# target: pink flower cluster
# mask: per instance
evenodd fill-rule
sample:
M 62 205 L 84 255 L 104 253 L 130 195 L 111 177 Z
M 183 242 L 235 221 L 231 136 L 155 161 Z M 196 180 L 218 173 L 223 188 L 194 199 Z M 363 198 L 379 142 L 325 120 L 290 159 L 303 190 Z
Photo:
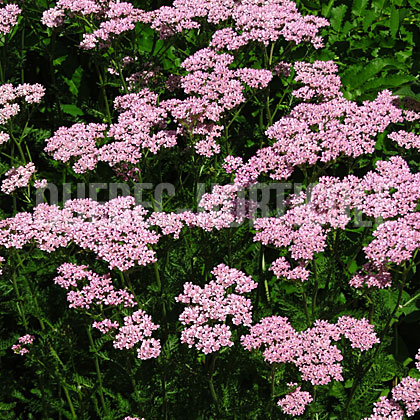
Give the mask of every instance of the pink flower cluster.
M 211 271 L 217 280 L 211 281 L 202 288 L 189 282 L 184 284 L 184 292 L 174 299 L 179 302 L 188 305 L 181 314 L 179 318 L 183 325 L 191 325 L 182 331 L 181 342 L 188 344 L 190 348 L 194 346 L 206 354 L 214 352 L 225 346 L 232 346 L 230 326 L 226 324 L 228 316 L 231 316 L 233 325 L 251 326 L 252 308 L 251 301 L 241 295 L 256 288 L 257 284 L 251 278 L 235 268 L 230 268 L 224 264 L 220 264 Z M 236 294 L 228 290 L 234 285 Z
M 95 201 L 88 199 L 68 200 L 62 210 L 55 205 L 39 204 L 32 213 L 18 213 L 15 217 L 6 219 L 0 221 L 0 245 L 7 247 L 21 248 L 30 241 L 34 241 L 42 251 L 51 252 L 60 247 L 65 247 L 71 240 L 82 248 L 91 250 L 100 258 L 108 263 L 111 269 L 115 267 L 123 271 L 128 269 L 137 264 L 146 265 L 155 261 L 155 253 L 149 246 L 158 242 L 159 235 L 150 230 L 150 225 L 144 217 L 147 212 L 142 206 L 134 206 L 135 201 L 134 197 L 118 197 L 102 205 Z
M 411 417 L 415 415 L 417 411 L 420 411 L 420 380 L 407 376 L 402 379 L 392 390 L 392 398 L 389 399 L 384 396 L 381 397 L 379 401 L 374 404 L 373 413 L 370 417 L 362 420 L 403 420 L 404 414 L 408 417 Z M 416 360 L 420 360 L 420 349 L 416 356 Z M 416 362 L 417 369 L 420 370 L 420 363 Z M 398 403 L 398 401 L 404 405 L 404 410 Z
M 232 0 L 225 1 L 217 0 L 175 0 L 172 7 L 164 6 L 148 14 L 151 27 L 159 31 L 161 37 L 164 38 L 186 30 L 195 29 L 201 26 L 197 19 L 204 18 L 210 23 L 218 24 L 229 19 L 233 21 L 233 28 L 229 27 L 216 31 L 211 42 L 211 46 L 220 49 L 227 49 L 232 50 L 237 49 L 253 41 L 260 42 L 266 45 L 282 37 L 288 41 L 299 43 L 303 41 L 309 41 L 317 48 L 322 47 L 322 41 L 318 34 L 319 29 L 329 25 L 326 19 L 313 16 L 302 17 L 294 2 L 287 0 L 268 0 L 263 2 L 256 0 L 246 0 L 239 2 Z
M 0 267 L 2 266 L 5 260 L 1 255 L 0 258 Z M 0 268 L 0 276 L 1 276 L 3 272 L 2 268 Z
M 352 278 L 349 283 L 352 287 L 359 288 L 365 285 L 369 288 L 374 287 L 380 288 L 391 287 L 391 273 L 387 269 L 386 264 L 374 264 L 369 262 L 363 265 L 362 270 L 358 271 Z
M 118 349 L 129 349 L 133 347 L 138 343 L 141 342 L 140 348 L 137 349 L 137 357 L 143 360 L 159 357 L 161 348 L 160 341 L 153 338 L 149 338 L 154 330 L 158 329 L 159 325 L 154 324 L 151 320 L 151 317 L 142 310 L 138 310 L 131 315 L 124 318 L 124 325 L 120 327 L 114 341 L 114 347 Z
M 39 84 L 21 84 L 14 87 L 11 83 L 0 85 L 0 124 L 3 124 L 11 118 L 19 113 L 20 107 L 18 103 L 14 102 L 18 99 L 23 98 L 28 104 L 39 103 L 44 95 L 45 93 L 45 88 Z
M 76 173 L 83 173 L 89 170 L 93 170 L 98 162 L 98 154 L 97 141 L 104 138 L 104 132 L 107 127 L 105 124 L 97 124 L 93 123 L 87 124 L 77 123 L 68 128 L 62 126 L 55 132 L 53 136 L 45 140 L 47 144 L 44 150 L 52 155 L 53 159 L 66 163 L 71 159 L 76 158 L 74 163 L 73 168 Z
M 17 189 L 28 186 L 31 177 L 36 171 L 35 165 L 31 162 L 26 165 L 11 169 L 5 173 L 6 180 L 5 178 L 1 185 L 1 191 L 6 194 L 10 194 Z
M 272 78 L 272 74 L 269 70 L 260 69 L 244 68 L 233 70 L 229 68 L 235 58 L 229 54 L 219 54 L 210 48 L 205 48 L 198 51 L 186 59 L 181 65 L 189 73 L 181 78 L 180 84 L 184 91 L 188 95 L 186 99 L 171 99 L 162 101 L 161 105 L 167 109 L 178 123 L 178 132 L 183 133 L 187 132 L 201 139 L 195 143 L 196 153 L 209 157 L 220 152 L 220 148 L 215 139 L 220 137 L 223 126 L 216 124 L 221 118 L 224 112 L 232 109 L 245 101 L 242 83 L 252 88 L 262 89 L 268 85 Z
M 59 275 L 54 279 L 55 283 L 66 289 L 78 287 L 78 282 L 88 283 L 79 290 L 70 290 L 67 294 L 67 299 L 70 303 L 69 308 L 75 308 L 88 309 L 93 305 L 116 306 L 121 306 L 125 308 L 131 308 L 137 306 L 133 295 L 125 290 L 121 289 L 114 289 L 111 279 L 109 274 L 101 276 L 89 270 L 87 266 L 80 266 L 70 263 L 65 263 L 58 268 Z M 138 357 L 144 360 L 157 357 L 160 353 L 160 341 L 150 337 L 153 331 L 159 328 L 143 310 L 138 310 L 128 316 L 124 317 L 124 325 L 121 326 L 117 321 L 112 321 L 107 318 L 95 322 L 91 325 L 105 335 L 112 330 L 117 328 L 117 332 L 113 343 L 115 348 L 120 349 L 129 349 L 141 342 L 140 346 L 137 350 Z
M 99 28 L 90 33 L 84 35 L 80 47 L 86 49 L 92 49 L 97 46 L 102 47 L 106 46 L 114 36 L 120 35 L 121 33 L 133 30 L 137 22 L 144 21 L 145 12 L 139 9 L 134 8 L 132 4 L 127 2 L 121 2 L 118 0 L 85 0 L 81 1 L 67 0 L 59 0 L 54 8 L 50 8 L 44 12 L 41 20 L 43 24 L 51 28 L 57 27 L 63 25 L 66 17 L 73 18 L 79 16 L 92 18 L 92 23 L 97 24 L 100 20 Z
M 353 348 L 357 348 L 363 351 L 370 349 L 374 344 L 379 342 L 371 326 L 366 319 L 359 320 L 346 316 L 339 318 L 337 324 L 331 324 L 326 321 L 320 320 L 315 321 L 314 326 L 298 333 L 291 325 L 286 317 L 273 316 L 264 318 L 257 324 L 252 326 L 249 334 L 241 337 L 242 345 L 248 350 L 257 349 L 262 346 L 265 348 L 263 354 L 265 360 L 271 363 L 292 363 L 300 370 L 303 380 L 309 381 L 314 385 L 327 385 L 332 379 L 342 381 L 342 368 L 339 362 L 343 359 L 341 352 L 331 341 L 338 341 L 342 335 L 351 341 Z
M 294 91 L 293 95 L 306 99 L 316 98 L 316 102 L 297 104 L 288 115 L 283 117 L 266 130 L 266 135 L 273 141 L 272 145 L 258 150 L 256 154 L 235 170 L 236 175 L 235 183 L 245 187 L 255 182 L 261 174 L 266 174 L 275 180 L 286 179 L 292 174 L 294 166 L 306 164 L 313 165 L 318 162 L 329 162 L 343 156 L 357 157 L 374 151 L 377 134 L 384 131 L 390 124 L 401 122 L 407 118 L 403 110 L 396 105 L 395 99 L 389 91 L 382 91 L 374 101 L 366 101 L 361 105 L 345 99 L 340 91 L 341 85 L 340 79 L 337 75 L 337 66 L 331 61 L 317 61 L 312 64 L 301 62 L 295 64 L 296 79 L 305 85 Z
M 280 406 L 285 413 L 294 416 L 298 416 L 303 414 L 305 410 L 307 405 L 313 401 L 313 399 L 309 392 L 305 391 L 301 391 L 301 387 L 296 385 L 298 383 L 289 383 L 288 386 L 291 387 L 295 387 L 295 389 L 277 402 L 277 405 Z
M 67 300 L 70 308 L 74 308 L 89 309 L 92 304 L 98 305 L 113 306 L 133 307 L 137 305 L 132 294 L 123 289 L 114 289 L 111 278 L 109 274 L 101 276 L 89 270 L 87 266 L 80 266 L 69 263 L 65 263 L 57 269 L 60 275 L 54 278 L 54 282 L 67 290 L 71 287 L 77 289 L 68 291 L 67 296 Z M 78 282 L 88 283 L 77 291 Z M 105 323 L 100 325 L 105 327 Z
M 33 342 L 35 338 L 33 335 L 27 334 L 23 336 L 21 336 L 18 340 L 18 344 L 13 345 L 11 348 L 16 354 L 24 355 L 30 351 L 25 347 L 22 346 L 25 345 L 31 345 Z
M 17 23 L 17 19 L 21 12 L 21 10 L 18 5 L 14 4 L 8 4 L 1 8 L 0 9 L 0 35 L 5 35 L 10 32 L 12 26 L 15 26 Z

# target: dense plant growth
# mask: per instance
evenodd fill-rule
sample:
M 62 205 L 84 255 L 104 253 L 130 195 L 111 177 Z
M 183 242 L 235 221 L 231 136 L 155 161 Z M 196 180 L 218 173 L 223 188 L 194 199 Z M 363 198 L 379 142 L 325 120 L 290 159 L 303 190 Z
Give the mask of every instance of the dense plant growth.
M 0 257 L 0 417 L 6 419 L 288 419 L 403 419 L 415 416 L 420 407 L 420 288 L 416 271 L 420 238 L 420 101 L 418 76 L 420 7 L 416 0 L 183 0 L 166 1 L 70 0 L 0 1 Z

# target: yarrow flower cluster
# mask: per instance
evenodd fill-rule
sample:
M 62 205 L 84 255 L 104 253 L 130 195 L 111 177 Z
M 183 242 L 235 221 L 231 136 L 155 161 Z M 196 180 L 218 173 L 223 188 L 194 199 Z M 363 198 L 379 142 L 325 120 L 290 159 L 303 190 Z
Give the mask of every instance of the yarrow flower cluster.
M 0 35 L 5 35 L 10 32 L 12 26 L 16 26 L 18 17 L 21 13 L 21 10 L 17 4 L 8 4 L 0 8 Z
M 309 392 L 305 391 L 301 391 L 301 387 L 296 383 L 289 383 L 288 386 L 291 387 L 295 387 L 295 389 L 277 402 L 277 405 L 280 406 L 285 413 L 294 416 L 298 416 L 303 414 L 305 410 L 307 405 L 313 401 L 313 399 Z
M 101 276 L 89 270 L 87 266 L 80 266 L 69 263 L 65 263 L 57 269 L 60 275 L 54 278 L 54 282 L 62 287 L 66 289 L 72 288 L 67 294 L 67 299 L 70 308 L 74 308 L 89 309 L 92 304 L 98 305 L 113 306 L 133 307 L 137 305 L 132 294 L 122 289 L 115 290 L 109 274 Z M 87 284 L 78 290 L 78 282 Z
M 5 173 L 6 180 L 5 178 L 1 185 L 1 191 L 6 194 L 10 194 L 18 188 L 22 188 L 28 186 L 31 177 L 36 171 L 35 165 L 31 162 L 26 165 L 11 169 Z
M 337 324 L 331 324 L 326 321 L 320 320 L 315 321 L 314 326 L 298 333 L 291 325 L 286 317 L 273 316 L 264 318 L 258 323 L 252 326 L 249 334 L 241 337 L 241 342 L 245 349 L 250 350 L 264 347 L 264 359 L 270 363 L 292 363 L 300 370 L 303 380 L 309 381 L 314 385 L 326 385 L 332 380 L 342 381 L 342 368 L 339 363 L 343 358 L 340 350 L 330 341 L 338 341 L 342 335 L 349 339 L 353 347 L 365 351 L 371 348 L 374 344 L 379 342 L 371 326 L 366 319 L 359 320 L 346 316 L 339 318 Z
M 124 325 L 120 327 L 113 343 L 115 348 L 120 349 L 130 349 L 140 342 L 141 342 L 140 348 L 137 349 L 137 357 L 143 360 L 159 357 L 161 348 L 160 341 L 149 337 L 151 337 L 153 331 L 159 328 L 159 325 L 155 324 L 151 321 L 151 317 L 142 310 L 138 310 L 131 315 L 124 317 Z
M 23 336 L 21 336 L 18 340 L 18 344 L 13 345 L 11 348 L 16 354 L 23 355 L 29 353 L 29 350 L 25 347 L 22 345 L 31 345 L 33 342 L 35 338 L 33 335 L 27 334 Z
M 212 273 L 216 279 L 211 281 L 202 288 L 189 282 L 184 284 L 184 292 L 174 299 L 188 306 L 184 310 L 179 318 L 183 325 L 191 325 L 182 331 L 181 342 L 186 343 L 191 347 L 195 346 L 199 350 L 206 354 L 217 351 L 222 347 L 234 345 L 231 339 L 231 327 L 226 324 L 228 315 L 232 317 L 232 324 L 250 326 L 252 313 L 251 301 L 242 295 L 256 288 L 257 284 L 248 276 L 236 269 L 220 264 L 213 269 Z M 236 293 L 228 292 L 233 286 Z
M 43 24 L 51 28 L 58 27 L 64 24 L 66 17 L 71 18 L 79 16 L 86 18 L 92 18 L 92 23 L 96 24 L 99 19 L 99 28 L 90 33 L 84 34 L 80 47 L 87 50 L 92 49 L 98 46 L 102 48 L 109 44 L 112 38 L 121 34 L 121 33 L 133 30 L 137 22 L 144 21 L 145 12 L 139 9 L 134 8 L 132 3 L 109 0 L 102 0 L 98 1 L 92 0 L 77 1 L 71 0 L 59 0 L 55 7 L 49 9 L 44 12 L 41 20 Z
M 17 115 L 20 110 L 20 105 L 14 101 L 22 98 L 29 104 L 39 103 L 44 95 L 45 93 L 45 88 L 39 84 L 21 84 L 14 87 L 11 83 L 0 85 L 0 124 L 4 124 L 11 118 Z

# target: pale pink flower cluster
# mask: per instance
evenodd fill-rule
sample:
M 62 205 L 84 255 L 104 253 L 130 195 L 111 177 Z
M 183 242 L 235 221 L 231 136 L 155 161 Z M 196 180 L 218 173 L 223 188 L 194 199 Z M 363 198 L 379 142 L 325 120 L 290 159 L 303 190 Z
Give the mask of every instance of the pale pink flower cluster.
M 0 35 L 5 35 L 10 32 L 12 26 L 16 26 L 18 17 L 20 15 L 21 11 L 18 5 L 14 4 L 8 4 L 0 8 Z
M 45 93 L 45 88 L 39 84 L 21 84 L 14 87 L 11 83 L 0 85 L 0 124 L 3 124 L 11 118 L 19 113 L 20 109 L 20 105 L 14 101 L 23 98 L 28 104 L 39 103 L 44 95 Z
M 114 36 L 117 36 L 124 32 L 133 30 L 137 22 L 144 21 L 145 12 L 139 9 L 134 8 L 132 4 L 128 2 L 122 2 L 118 0 L 84 0 L 80 1 L 70 0 L 59 0 L 54 7 L 44 11 L 41 21 L 45 25 L 51 28 L 58 27 L 64 24 L 66 17 L 71 18 L 79 16 L 88 17 L 93 17 L 92 22 L 96 24 L 99 20 L 99 28 L 90 33 L 84 35 L 80 47 L 86 49 L 92 49 L 97 46 L 102 47 L 106 46 Z
M 402 379 L 392 390 L 392 396 L 395 401 L 400 401 L 404 404 L 406 415 L 411 418 L 416 412 L 420 410 L 420 380 L 407 376 Z
M 395 97 L 388 91 L 382 91 L 374 101 L 366 101 L 361 105 L 345 99 L 340 91 L 341 85 L 340 78 L 336 75 L 337 67 L 332 61 L 311 63 L 300 62 L 295 64 L 297 81 L 301 81 L 305 86 L 298 88 L 294 93 L 297 97 L 311 98 L 315 96 L 318 102 L 301 103 L 294 107 L 289 115 L 283 117 L 266 130 L 266 134 L 274 143 L 270 146 L 258 150 L 256 154 L 235 170 L 236 174 L 235 183 L 245 187 L 255 182 L 261 174 L 266 174 L 276 180 L 287 179 L 293 172 L 293 167 L 305 164 L 313 165 L 318 162 L 329 162 L 336 159 L 342 155 L 354 157 L 373 152 L 375 147 L 377 134 L 384 131 L 390 124 L 404 121 L 405 113 L 395 105 Z
M 270 270 L 273 271 L 277 278 L 286 278 L 289 280 L 299 280 L 303 282 L 308 280 L 310 274 L 308 270 L 304 267 L 302 263 L 298 266 L 293 269 L 292 270 L 290 264 L 285 257 L 278 257 L 272 264 Z
M 74 162 L 72 166 L 76 173 L 82 173 L 95 168 L 98 161 L 98 154 L 97 141 L 104 138 L 104 132 L 107 128 L 106 124 L 97 124 L 93 123 L 87 124 L 77 123 L 68 128 L 66 127 L 61 127 L 55 132 L 53 136 L 45 140 L 47 144 L 44 150 L 50 154 L 56 160 L 66 163 L 72 159 Z
M 106 334 L 112 330 L 115 329 L 119 328 L 119 323 L 115 321 L 113 321 L 107 318 L 106 318 L 101 321 L 97 321 L 93 322 L 92 327 L 93 327 L 99 330 L 102 334 Z
M 17 354 L 23 355 L 28 353 L 30 351 L 25 347 L 22 345 L 31 345 L 33 342 L 35 338 L 33 335 L 27 334 L 23 336 L 21 336 L 18 340 L 18 344 L 12 345 L 11 349 Z
M 0 258 L 0 267 L 2 266 L 5 260 L 1 255 Z M 3 272 L 2 268 L 0 268 L 0 276 L 1 276 Z
M 352 347 L 365 351 L 372 347 L 378 340 L 372 326 L 365 319 L 359 320 L 346 316 L 339 318 L 337 324 L 331 324 L 326 321 L 320 320 L 315 321 L 314 326 L 302 332 L 296 331 L 291 325 L 286 317 L 272 316 L 261 319 L 259 323 L 252 326 L 249 334 L 241 337 L 242 345 L 248 350 L 264 347 L 264 359 L 270 363 L 292 363 L 300 370 L 303 380 L 309 381 L 314 385 L 326 385 L 332 380 L 342 381 L 342 368 L 339 362 L 343 359 L 341 351 L 330 342 L 340 340 L 340 336 L 344 336 L 352 342 Z
M 294 2 L 287 0 L 268 0 L 263 2 L 256 0 L 246 0 L 239 2 L 232 0 L 225 1 L 217 0 L 175 0 L 172 7 L 164 6 L 148 14 L 151 27 L 159 31 L 161 37 L 164 38 L 186 30 L 200 28 L 199 18 L 205 18 L 210 23 L 218 24 L 231 18 L 233 23 L 233 28 L 228 27 L 215 32 L 211 43 L 212 47 L 219 49 L 223 48 L 232 50 L 237 49 L 253 41 L 260 42 L 266 45 L 282 37 L 288 41 L 293 41 L 298 44 L 304 41 L 309 41 L 317 48 L 322 47 L 322 41 L 318 34 L 319 29 L 329 25 L 328 21 L 323 18 L 312 16 L 303 17 L 298 11 Z
M 293 65 L 296 72 L 295 80 L 304 84 L 305 86 L 294 91 L 293 96 L 303 99 L 307 101 L 315 98 L 319 98 L 327 100 L 343 96 L 342 95 L 341 90 L 341 82 L 340 78 L 337 74 L 338 70 L 338 66 L 332 61 L 315 61 L 314 63 L 298 62 Z
M 40 179 L 42 180 L 35 180 L 34 183 L 34 187 L 38 189 L 43 189 L 47 187 L 48 183 L 49 182 L 45 179 Z
M 313 401 L 313 399 L 309 392 L 305 391 L 301 391 L 301 387 L 296 385 L 298 383 L 289 383 L 288 386 L 291 387 L 296 387 L 295 389 L 277 402 L 277 405 L 281 407 L 284 413 L 294 416 L 298 416 L 303 414 L 305 410 L 307 405 Z
M 395 220 L 388 220 L 383 223 L 373 232 L 374 240 L 367 246 L 364 249 L 366 255 L 369 260 L 376 264 L 389 263 L 399 264 L 410 259 L 415 251 L 420 247 L 420 212 L 405 215 Z
M 83 40 L 80 44 L 80 47 L 87 50 L 92 49 L 98 46 L 101 48 L 108 45 L 113 38 L 125 32 L 134 30 L 136 22 L 143 22 L 145 17 L 145 12 L 139 9 L 134 8 L 132 4 L 127 2 L 114 1 L 110 1 L 107 8 L 104 13 L 100 15 L 101 22 L 98 29 L 91 33 L 83 35 Z
M 374 404 L 373 414 L 369 418 L 365 418 L 362 420 L 403 420 L 404 416 L 404 411 L 399 405 L 396 401 L 387 399 L 385 396 L 381 396 L 379 401 Z
M 55 277 L 54 282 L 67 290 L 71 287 L 76 289 L 67 292 L 67 299 L 70 308 L 74 308 L 89 309 L 92 304 L 98 305 L 113 306 L 133 307 L 137 305 L 132 294 L 122 289 L 114 289 L 110 274 L 100 276 L 96 273 L 88 270 L 86 266 L 79 266 L 69 263 L 65 263 L 58 268 L 59 276 Z M 77 289 L 78 285 L 77 282 L 87 283 L 81 289 Z
M 5 174 L 6 179 L 4 179 L 1 185 L 1 191 L 6 194 L 10 194 L 17 189 L 28 186 L 31 177 L 36 171 L 35 165 L 31 162 L 24 166 L 21 166 L 8 170 Z
M 141 419 L 137 417 L 133 417 L 127 416 L 122 420 L 144 420 L 146 419 L 142 418 Z
M 389 134 L 388 137 L 389 138 L 393 140 L 400 146 L 407 149 L 415 148 L 420 150 L 420 136 L 415 134 L 411 132 L 408 132 L 404 130 L 398 130 L 400 131 L 396 131 Z
M 256 288 L 257 284 L 251 278 L 235 268 L 230 268 L 224 264 L 220 264 L 211 271 L 217 280 L 211 281 L 202 288 L 189 282 L 184 284 L 184 292 L 174 299 L 188 306 L 184 309 L 179 318 L 183 325 L 191 325 L 182 331 L 181 342 L 187 343 L 190 348 L 194 346 L 206 354 L 218 351 L 222 347 L 233 345 L 230 326 L 226 324 L 228 315 L 232 317 L 232 324 L 250 326 L 252 319 L 252 308 L 251 301 L 241 295 Z M 227 291 L 235 285 L 235 293 Z
M 215 139 L 220 137 L 223 126 L 216 124 L 221 118 L 224 112 L 232 109 L 245 101 L 242 83 L 250 87 L 260 89 L 266 87 L 272 78 L 272 74 L 269 70 L 260 69 L 244 68 L 233 70 L 229 68 L 234 59 L 233 55 L 227 54 L 220 54 L 209 48 L 205 48 L 198 51 L 186 59 L 181 65 L 189 73 L 181 78 L 180 84 L 184 91 L 188 95 L 186 99 L 171 99 L 161 102 L 161 106 L 165 107 L 178 123 L 178 133 L 187 132 L 202 139 L 196 142 L 195 147 L 198 154 L 210 157 L 220 152 L 220 148 Z
M 4 132 L 0 132 L 0 145 L 7 142 L 10 138 L 10 135 L 8 133 Z
M 118 349 L 129 349 L 141 342 L 140 348 L 137 349 L 137 357 L 143 360 L 159 357 L 161 348 L 160 341 L 149 337 L 151 337 L 153 331 L 159 328 L 159 325 L 154 324 L 151 320 L 151 317 L 142 310 L 138 310 L 131 315 L 124 317 L 124 325 L 120 327 L 113 343 L 114 347 Z
M 176 133 L 171 130 L 165 130 L 166 122 L 168 115 L 163 105 L 157 105 L 158 95 L 152 92 L 148 89 L 143 89 L 138 93 L 133 93 L 117 97 L 114 102 L 115 108 L 121 112 L 118 117 L 118 122 L 110 126 L 107 136 L 116 140 L 103 146 L 99 149 L 98 156 L 99 160 L 108 162 L 112 166 L 121 162 L 128 162 L 133 164 L 137 164 L 142 155 L 141 150 L 146 148 L 155 154 L 163 147 L 168 148 L 176 146 Z M 153 129 L 157 132 L 152 133 Z
M 18 213 L 15 217 L 6 219 L 0 221 L 0 245 L 7 247 L 21 248 L 30 241 L 34 241 L 41 250 L 51 252 L 60 247 L 65 247 L 71 240 L 82 248 L 91 250 L 100 258 L 108 263 L 111 269 L 115 267 L 123 271 L 128 269 L 137 264 L 146 265 L 155 261 L 155 252 L 149 246 L 158 242 L 160 235 L 150 230 L 150 225 L 144 217 L 147 212 L 142 206 L 134 206 L 136 200 L 132 197 L 118 197 L 102 205 L 95 201 L 88 199 L 68 200 L 62 210 L 55 205 L 39 204 L 32 213 Z

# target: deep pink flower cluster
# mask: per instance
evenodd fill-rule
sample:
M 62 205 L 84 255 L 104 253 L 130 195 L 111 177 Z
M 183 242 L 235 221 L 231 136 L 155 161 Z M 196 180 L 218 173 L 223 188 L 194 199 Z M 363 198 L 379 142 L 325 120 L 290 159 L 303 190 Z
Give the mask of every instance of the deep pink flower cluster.
M 10 32 L 12 26 L 16 25 L 19 14 L 20 16 L 21 10 L 18 5 L 14 4 L 8 4 L 0 8 L 0 35 L 5 35 Z
M 23 336 L 21 336 L 18 340 L 18 344 L 12 345 L 11 349 L 17 354 L 23 355 L 28 353 L 30 351 L 25 347 L 22 345 L 31 345 L 33 342 L 35 338 L 33 335 L 27 334 Z
M 294 416 L 298 416 L 303 414 L 305 410 L 307 405 L 313 401 L 313 399 L 309 392 L 305 391 L 301 391 L 301 387 L 296 385 L 298 383 L 289 383 L 288 386 L 291 387 L 295 387 L 295 389 L 277 402 L 277 405 L 280 406 L 285 413 Z
M 191 325 L 182 331 L 181 342 L 186 343 L 191 347 L 195 346 L 199 350 L 206 354 L 218 351 L 221 347 L 233 345 L 230 326 L 226 324 L 228 316 L 231 316 L 233 325 L 251 326 L 252 308 L 251 301 L 241 295 L 256 288 L 257 284 L 251 278 L 235 268 L 230 268 L 224 264 L 220 264 L 211 271 L 217 280 L 211 281 L 202 288 L 189 282 L 184 284 L 184 292 L 174 299 L 188 306 L 184 309 L 179 318 L 183 325 Z M 236 293 L 228 291 L 233 285 Z
M 352 287 L 359 288 L 365 285 L 369 288 L 374 287 L 380 288 L 391 287 L 391 274 L 388 270 L 385 264 L 379 264 L 377 265 L 369 262 L 363 265 L 362 270 L 358 271 L 352 278 L 349 283 Z
M 249 334 L 241 337 L 242 345 L 248 350 L 257 349 L 262 346 L 265 348 L 263 354 L 265 360 L 271 363 L 292 363 L 296 365 L 301 373 L 303 380 L 309 381 L 314 385 L 324 385 L 329 383 L 332 379 L 342 381 L 342 368 L 339 363 L 343 358 L 340 350 L 330 341 L 338 341 L 342 335 L 349 339 L 353 347 L 365 352 L 375 344 L 379 342 L 371 326 L 366 319 L 359 320 L 346 316 L 339 318 L 337 324 L 331 324 L 326 321 L 320 320 L 315 321 L 314 326 L 302 332 L 296 331 L 291 325 L 286 317 L 273 316 L 264 318 L 257 324 L 252 326 Z
M 5 174 L 6 179 L 3 180 L 1 186 L 1 191 L 6 194 L 10 194 L 18 188 L 22 188 L 28 186 L 31 177 L 36 171 L 35 165 L 31 162 L 26 165 L 15 168 L 8 170 Z
M 101 276 L 87 269 L 87 266 L 80 266 L 69 263 L 65 263 L 57 269 L 60 275 L 54 278 L 54 282 L 67 290 L 71 287 L 75 289 L 67 292 L 67 299 L 70 308 L 74 308 L 89 309 L 92 304 L 98 305 L 113 306 L 133 307 L 137 305 L 132 294 L 122 289 L 114 289 L 110 274 Z M 87 283 L 80 289 L 78 289 L 78 282 Z
M 19 113 L 20 109 L 20 105 L 14 101 L 23 98 L 28 104 L 39 103 L 44 95 L 45 93 L 45 88 L 39 84 L 21 84 L 14 87 L 11 83 L 0 85 L 0 124 L 4 124 L 11 118 Z
M 137 349 L 137 357 L 143 360 L 159 357 L 161 348 L 160 341 L 153 338 L 150 338 L 153 331 L 159 328 L 159 325 L 154 324 L 151 320 L 151 317 L 142 310 L 138 310 L 131 315 L 124 317 L 124 325 L 120 327 L 113 343 L 115 348 L 120 349 L 129 349 L 141 342 L 140 348 Z

